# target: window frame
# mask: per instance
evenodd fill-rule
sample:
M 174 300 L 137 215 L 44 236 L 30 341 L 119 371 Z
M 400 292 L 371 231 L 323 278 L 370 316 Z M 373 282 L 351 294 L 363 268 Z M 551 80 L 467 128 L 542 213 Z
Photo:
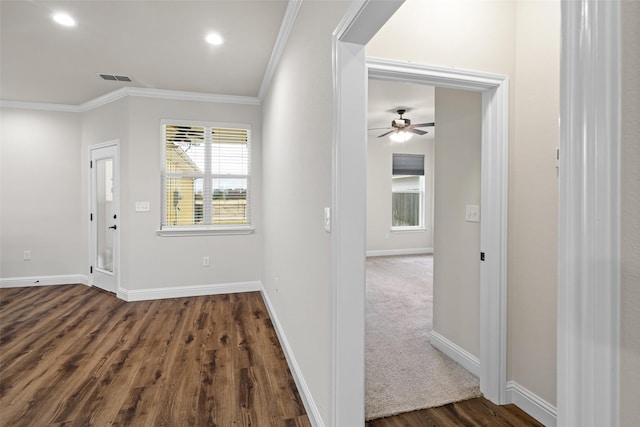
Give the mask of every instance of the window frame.
M 161 161 L 160 178 L 161 182 L 160 219 L 160 227 L 157 231 L 158 235 L 167 237 L 176 236 L 225 235 L 235 235 L 252 234 L 256 231 L 253 225 L 252 190 L 252 161 L 253 157 L 252 142 L 252 132 L 251 125 L 246 123 L 212 122 L 206 121 L 161 119 L 160 124 Z M 166 164 L 167 158 L 165 125 L 203 127 L 205 136 L 214 128 L 239 129 L 247 131 L 247 148 L 248 152 L 247 169 L 247 174 L 214 174 L 211 167 L 212 152 L 210 144 L 205 145 L 205 152 L 209 159 L 204 172 L 201 177 L 204 183 L 211 182 L 216 179 L 246 179 L 246 199 L 247 203 L 246 210 L 246 224 L 212 224 L 170 225 L 166 224 L 167 216 L 167 183 L 168 177 L 171 173 L 167 171 Z M 202 184 L 206 186 L 203 192 L 203 215 L 206 210 L 204 203 L 208 196 L 212 196 L 214 190 L 212 184 Z

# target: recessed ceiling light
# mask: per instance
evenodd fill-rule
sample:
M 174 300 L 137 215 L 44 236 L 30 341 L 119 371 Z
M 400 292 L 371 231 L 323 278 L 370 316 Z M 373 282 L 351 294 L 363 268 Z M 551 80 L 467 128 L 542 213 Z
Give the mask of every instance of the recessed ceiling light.
M 224 42 L 223 38 L 218 34 L 216 33 L 210 33 L 205 37 L 206 42 L 212 45 L 222 45 Z
M 78 24 L 77 23 L 74 18 L 69 15 L 70 14 L 62 13 L 57 13 L 52 16 L 54 21 L 61 25 L 69 27 L 74 27 Z

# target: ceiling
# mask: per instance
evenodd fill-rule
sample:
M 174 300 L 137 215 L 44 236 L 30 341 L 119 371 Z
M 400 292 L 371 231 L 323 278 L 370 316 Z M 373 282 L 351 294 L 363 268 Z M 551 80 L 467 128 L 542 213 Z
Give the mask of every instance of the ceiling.
M 258 95 L 288 4 L 288 0 L 222 0 L 204 1 L 174 0 L 158 1 L 63 1 L 1 0 L 0 5 L 0 100 L 78 105 L 125 86 L 254 97 Z M 60 26 L 51 19 L 52 14 L 59 11 L 67 12 L 75 18 L 79 25 L 69 28 Z M 208 45 L 204 39 L 208 32 L 218 32 L 226 40 L 222 46 Z M 127 83 L 101 80 L 100 73 L 130 76 L 133 82 Z
M 0 0 L 0 100 L 9 101 L 79 105 L 126 86 L 155 89 L 163 89 L 225 95 L 257 97 L 259 93 L 287 8 L 288 0 L 214 0 L 206 1 L 174 0 L 123 1 L 101 0 L 87 1 L 23 0 Z M 369 127 L 389 127 L 392 119 L 397 118 L 396 110 L 401 107 L 407 110 L 406 116 L 416 123 L 434 121 L 432 87 L 410 83 L 369 80 Z M 79 24 L 74 28 L 61 27 L 51 19 L 53 14 L 60 11 L 70 13 Z M 208 45 L 203 38 L 210 32 L 218 32 L 226 42 L 220 46 Z M 97 75 L 102 73 L 129 76 L 133 82 L 104 81 Z M 426 137 L 432 137 L 435 131 L 432 127 Z M 378 131 L 369 131 L 372 137 Z
M 368 79 L 368 128 L 390 127 L 392 120 L 399 117 L 395 110 L 402 108 L 406 110 L 404 117 L 410 119 L 413 124 L 435 121 L 434 97 L 435 87 L 412 83 Z M 427 131 L 427 135 L 422 136 L 414 135 L 415 138 L 433 138 L 435 134 L 435 127 L 418 128 Z M 385 132 L 385 130 L 369 130 L 369 136 L 374 137 Z

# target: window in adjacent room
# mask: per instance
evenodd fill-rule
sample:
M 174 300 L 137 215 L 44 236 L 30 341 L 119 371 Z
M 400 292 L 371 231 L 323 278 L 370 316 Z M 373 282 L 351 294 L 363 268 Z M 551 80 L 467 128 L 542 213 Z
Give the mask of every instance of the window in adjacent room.
M 211 230 L 212 231 L 250 229 L 250 130 L 248 126 L 220 125 L 205 123 L 174 121 L 162 121 L 163 157 L 162 186 L 163 203 L 162 220 L 162 230 L 191 231 Z
M 425 184 L 424 175 L 424 155 L 414 154 L 397 154 L 393 153 L 393 158 L 392 181 L 392 230 L 415 230 L 424 228 L 424 188 Z

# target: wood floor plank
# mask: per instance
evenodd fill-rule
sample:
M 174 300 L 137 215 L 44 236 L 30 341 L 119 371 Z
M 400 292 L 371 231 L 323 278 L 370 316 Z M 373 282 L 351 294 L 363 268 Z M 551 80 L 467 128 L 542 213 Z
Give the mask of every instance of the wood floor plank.
M 107 293 L 88 287 L 74 285 L 42 288 L 0 289 L 0 425 L 22 426 L 61 425 L 177 426 L 310 426 L 309 422 L 259 293 L 223 295 L 126 303 Z
M 455 427 L 464 426 L 519 427 L 543 427 L 543 425 L 514 405 L 498 406 L 483 398 L 477 398 L 438 407 L 409 412 L 390 417 L 371 420 L 365 423 L 365 427 Z

